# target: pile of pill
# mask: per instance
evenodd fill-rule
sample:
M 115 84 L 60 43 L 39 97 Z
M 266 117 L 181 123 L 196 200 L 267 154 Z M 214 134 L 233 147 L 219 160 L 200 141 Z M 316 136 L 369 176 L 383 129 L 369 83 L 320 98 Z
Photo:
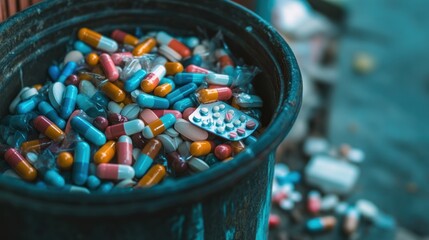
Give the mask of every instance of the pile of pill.
M 40 188 L 83 193 L 138 189 L 155 185 L 167 178 L 181 177 L 204 171 L 220 163 L 230 160 L 256 139 L 253 135 L 260 125 L 262 99 L 255 94 L 251 81 L 258 72 L 256 67 L 248 66 L 234 58 L 220 33 L 210 39 L 201 39 L 197 37 L 174 37 L 165 32 L 149 32 L 143 36 L 141 29 L 132 35 L 121 30 L 113 31 L 110 38 L 87 28 L 77 30 L 77 38 L 61 63 L 52 65 L 48 70 L 49 79 L 42 84 L 23 88 L 11 103 L 9 109 L 11 114 L 3 118 L 0 125 L 1 148 L 5 164 L 2 175 L 24 180 Z

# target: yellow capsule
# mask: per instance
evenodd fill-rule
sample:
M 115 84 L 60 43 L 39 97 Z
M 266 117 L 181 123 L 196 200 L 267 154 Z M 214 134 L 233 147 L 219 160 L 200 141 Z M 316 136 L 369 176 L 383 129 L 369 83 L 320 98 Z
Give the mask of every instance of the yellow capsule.
M 124 91 L 111 82 L 105 82 L 101 87 L 101 91 L 106 94 L 109 98 L 118 103 L 119 103 L 125 100 L 126 95 Z
M 62 152 L 58 155 L 57 160 L 57 166 L 62 170 L 67 170 L 71 169 L 72 166 L 74 161 L 73 155 L 69 152 Z
M 179 62 L 168 62 L 164 65 L 166 69 L 166 75 L 174 75 L 183 71 L 183 65 Z
M 152 166 L 148 171 L 137 184 L 135 188 L 150 187 L 160 182 L 164 178 L 166 174 L 166 170 L 165 167 L 159 164 L 155 164 L 157 165 Z
M 215 146 L 214 142 L 210 141 L 194 141 L 190 146 L 190 152 L 192 156 L 196 156 L 196 157 L 200 156 L 204 156 L 208 154 L 214 150 L 214 146 Z
M 111 140 L 104 144 L 94 155 L 94 163 L 98 164 L 110 162 L 113 158 L 115 154 L 116 150 L 115 145 L 116 147 L 116 142 Z
M 173 90 L 173 86 L 171 84 L 167 83 L 160 85 L 155 88 L 154 91 L 154 95 L 161 97 L 165 97 L 168 94 Z
M 156 46 L 156 42 L 155 38 L 149 38 L 147 39 L 141 43 L 137 45 L 134 49 L 132 53 L 135 56 L 141 56 L 144 54 L 148 53 Z
M 86 63 L 91 66 L 93 67 L 97 65 L 99 62 L 99 56 L 95 53 L 89 53 L 86 57 Z

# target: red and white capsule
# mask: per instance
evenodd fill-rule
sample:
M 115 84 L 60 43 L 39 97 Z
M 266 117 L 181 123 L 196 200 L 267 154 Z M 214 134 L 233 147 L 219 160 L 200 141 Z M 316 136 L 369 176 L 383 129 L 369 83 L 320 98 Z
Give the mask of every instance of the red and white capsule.
M 135 176 L 135 172 L 133 168 L 131 166 L 118 164 L 103 163 L 98 165 L 97 170 L 97 176 L 101 179 L 112 180 L 116 180 L 131 179 Z
M 132 165 L 133 155 L 133 146 L 132 139 L 128 136 L 124 135 L 119 138 L 117 143 L 116 144 L 117 156 L 117 160 L 119 164 L 126 165 Z
M 164 32 L 158 32 L 158 33 L 156 37 L 157 42 L 158 42 L 162 45 L 166 45 L 177 52 L 178 53 L 184 58 L 188 57 L 192 54 L 191 53 L 190 49 L 186 47 L 186 46 L 176 39 Z
M 105 133 L 107 139 L 112 140 L 118 138 L 123 135 L 125 135 L 129 136 L 133 134 L 137 133 L 143 130 L 144 126 L 145 126 L 143 121 L 139 119 L 135 119 L 130 121 L 117 124 L 110 126 L 106 128 Z
M 141 88 L 144 92 L 149 93 L 153 91 L 158 85 L 161 79 L 165 76 L 166 72 L 166 68 L 162 65 L 156 65 L 152 70 L 142 81 L 141 84 Z
M 105 53 L 104 53 L 99 56 L 99 61 L 108 80 L 112 82 L 116 81 L 119 77 L 119 73 L 110 55 Z
M 307 208 L 308 212 L 309 212 L 312 214 L 316 214 L 320 211 L 321 205 L 321 196 L 319 192 L 314 190 L 308 193 Z

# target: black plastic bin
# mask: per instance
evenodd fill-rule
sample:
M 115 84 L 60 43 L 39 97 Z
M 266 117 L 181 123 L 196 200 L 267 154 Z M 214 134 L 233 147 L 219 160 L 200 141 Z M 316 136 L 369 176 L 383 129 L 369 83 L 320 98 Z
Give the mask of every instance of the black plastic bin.
M 280 35 L 260 17 L 238 5 L 229 1 L 191 0 L 184 1 L 178 0 L 94 0 L 88 1 L 62 0 L 58 1 L 44 1 L 14 16 L 0 25 L 0 91 L 3 101 L 0 111 L 1 116 L 7 114 L 8 104 L 21 88 L 21 81 L 26 85 L 32 85 L 46 78 L 48 68 L 54 61 L 64 56 L 72 38 L 80 27 L 87 27 L 106 34 L 117 28 L 133 32 L 136 26 L 147 30 L 164 30 L 181 34 L 191 34 L 199 28 L 206 29 L 212 36 L 218 29 L 222 31 L 233 53 L 244 58 L 248 64 L 257 65 L 262 71 L 255 80 L 255 88 L 264 101 L 262 124 L 267 127 L 256 144 L 250 146 L 233 160 L 202 173 L 175 181 L 167 182 L 146 190 L 124 193 L 82 195 L 48 192 L 0 176 L 0 230 L 2 239 L 20 239 L 24 238 L 45 239 L 236 239 L 263 239 L 267 236 L 275 149 L 289 131 L 299 111 L 302 89 L 300 72 L 293 53 Z

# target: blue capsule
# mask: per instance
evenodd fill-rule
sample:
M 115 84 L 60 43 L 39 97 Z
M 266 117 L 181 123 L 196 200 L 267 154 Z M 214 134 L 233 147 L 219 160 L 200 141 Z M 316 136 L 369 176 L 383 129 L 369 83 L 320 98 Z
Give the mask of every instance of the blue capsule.
M 140 107 L 144 108 L 163 109 L 167 109 L 169 106 L 169 102 L 167 99 L 158 97 L 144 93 L 142 93 L 137 96 L 136 101 Z
M 93 118 L 100 116 L 106 117 L 107 116 L 106 111 L 101 105 L 97 104 L 91 99 L 87 96 L 83 94 L 78 94 L 76 100 L 77 107 L 83 110 L 87 115 Z
M 68 85 L 65 90 L 60 110 L 60 115 L 65 119 L 66 119 L 71 115 L 75 108 L 77 99 L 78 91 L 77 87 L 73 85 Z
M 75 184 L 79 185 L 83 185 L 87 181 L 90 158 L 90 146 L 85 142 L 81 141 L 76 144 L 74 155 L 73 172 L 73 173 L 72 177 Z
M 135 90 L 139 87 L 141 82 L 146 75 L 147 73 L 145 70 L 141 69 L 137 71 L 129 78 L 129 79 L 124 82 L 124 90 L 128 92 L 131 92 Z
M 98 177 L 94 175 L 90 175 L 87 180 L 87 184 L 88 188 L 92 190 L 98 188 L 100 186 L 101 182 L 101 181 Z
M 194 56 L 187 58 L 184 60 L 182 60 L 182 64 L 185 68 L 190 65 L 192 65 L 201 66 L 202 62 L 202 57 L 199 55 L 194 55 Z
M 23 114 L 28 113 L 34 110 L 37 106 L 41 99 L 39 96 L 34 96 L 29 99 L 25 100 L 18 104 L 16 108 L 16 112 L 19 114 Z
M 199 43 L 199 41 L 198 37 L 186 37 L 184 38 L 180 41 L 188 47 L 192 49 L 196 47 Z
M 61 72 L 59 67 L 56 65 L 51 65 L 53 66 L 49 67 L 48 72 L 49 75 L 52 80 L 55 81 L 59 77 Z
M 196 84 L 192 83 L 189 83 L 175 90 L 166 96 L 166 97 L 171 105 L 172 105 L 176 102 L 186 97 L 192 93 L 198 88 Z
M 185 98 L 183 99 L 178 101 L 173 105 L 173 109 L 178 111 L 183 112 L 186 108 L 193 107 L 195 106 L 194 101 L 191 100 L 191 98 Z
M 65 125 L 66 125 L 66 121 L 59 116 L 55 110 L 49 103 L 45 101 L 41 101 L 38 105 L 38 110 L 45 116 L 59 127 L 59 128 L 64 129 Z
M 205 79 L 207 74 L 201 73 L 177 73 L 174 78 L 174 82 L 178 85 L 182 85 L 190 83 L 194 83 L 198 85 L 199 85 L 203 83 Z
M 76 41 L 74 44 L 74 48 L 79 51 L 85 55 L 90 53 L 92 52 L 92 48 L 83 42 L 81 41 Z
M 73 74 L 73 73 L 77 67 L 77 66 L 76 62 L 70 61 L 64 67 L 60 75 L 57 79 L 57 83 L 58 82 L 64 83 L 69 76 Z
M 81 135 L 88 141 L 92 143 L 97 146 L 100 146 L 106 143 L 106 138 L 104 134 L 94 126 L 82 117 L 80 116 L 76 116 L 71 119 L 70 123 L 72 128 Z
M 53 169 L 49 169 L 51 170 L 46 171 L 43 178 L 46 183 L 52 186 L 61 188 L 65 186 L 65 181 L 63 177 L 55 170 Z

